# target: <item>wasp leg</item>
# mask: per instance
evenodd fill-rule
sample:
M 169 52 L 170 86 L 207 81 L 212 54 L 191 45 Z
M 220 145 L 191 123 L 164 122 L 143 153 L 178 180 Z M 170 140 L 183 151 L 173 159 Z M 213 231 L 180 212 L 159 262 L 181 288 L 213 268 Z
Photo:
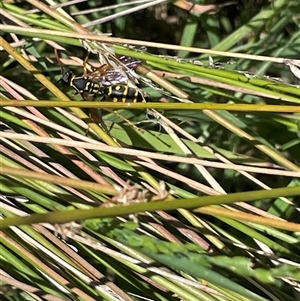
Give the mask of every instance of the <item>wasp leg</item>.
M 103 129 L 107 132 L 108 132 L 108 130 L 102 118 L 101 110 L 97 108 L 89 108 L 88 110 L 89 116 L 94 123 L 98 125 L 100 124 Z M 83 100 L 88 101 L 92 101 L 96 100 L 92 96 L 87 94 L 88 93 L 81 93 Z M 90 128 L 89 124 L 85 134 L 87 136 L 88 133 L 90 129 Z
M 84 73 L 83 71 L 83 76 L 87 76 L 88 73 L 87 70 L 88 72 L 87 67 L 87 62 L 89 58 L 90 52 L 88 51 L 86 56 L 83 62 L 83 67 Z
M 105 130 L 106 131 L 108 132 L 109 131 L 106 126 L 103 120 L 101 111 L 102 110 L 94 108 L 96 109 L 90 109 L 90 113 L 89 111 L 90 116 L 92 119 L 96 124 L 100 124 Z
M 100 124 L 103 129 L 104 129 L 108 134 L 109 130 L 105 124 L 102 117 L 101 110 L 99 109 L 94 108 L 90 108 L 89 111 L 89 115 L 92 121 L 98 125 Z M 85 134 L 87 136 L 90 130 L 90 127 L 89 124 Z

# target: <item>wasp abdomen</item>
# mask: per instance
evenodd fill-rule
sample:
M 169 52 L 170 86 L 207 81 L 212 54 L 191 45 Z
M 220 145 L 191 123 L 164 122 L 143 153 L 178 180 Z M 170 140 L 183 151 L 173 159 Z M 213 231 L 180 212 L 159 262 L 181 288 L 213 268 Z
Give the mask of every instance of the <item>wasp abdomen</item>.
M 112 85 L 105 88 L 103 91 L 103 94 L 107 96 L 109 98 L 114 102 L 142 102 L 147 100 L 148 96 L 148 95 L 142 93 L 139 89 L 131 87 L 127 85 Z

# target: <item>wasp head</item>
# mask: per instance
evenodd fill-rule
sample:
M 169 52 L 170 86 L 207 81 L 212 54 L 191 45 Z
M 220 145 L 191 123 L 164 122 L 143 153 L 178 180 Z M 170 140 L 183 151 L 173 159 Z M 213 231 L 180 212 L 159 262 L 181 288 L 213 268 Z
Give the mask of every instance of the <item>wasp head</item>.
M 71 83 L 71 81 L 73 77 L 73 72 L 71 71 L 67 71 L 65 72 L 64 72 L 60 80 L 59 81 L 59 82 L 63 82 L 65 84 L 70 85 Z

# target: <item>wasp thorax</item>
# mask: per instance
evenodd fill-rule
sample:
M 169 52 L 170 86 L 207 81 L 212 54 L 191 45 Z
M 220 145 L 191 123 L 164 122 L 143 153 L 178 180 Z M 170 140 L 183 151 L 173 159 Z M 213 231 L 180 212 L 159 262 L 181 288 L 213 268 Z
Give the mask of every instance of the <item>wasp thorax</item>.
M 84 92 L 88 92 L 90 91 L 90 87 L 92 83 L 91 81 L 84 77 L 76 77 L 74 76 L 71 81 L 71 85 L 75 90 L 80 91 L 80 93 Z

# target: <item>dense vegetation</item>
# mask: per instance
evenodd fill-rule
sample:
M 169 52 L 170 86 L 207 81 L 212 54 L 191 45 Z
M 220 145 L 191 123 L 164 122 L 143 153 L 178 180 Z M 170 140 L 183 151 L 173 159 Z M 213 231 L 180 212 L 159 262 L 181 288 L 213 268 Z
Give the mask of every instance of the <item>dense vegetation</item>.
M 180 1 L 101 1 L 62 1 L 53 6 L 53 2 L 1 0 L 0 94 L 1 146 L 1 250 L 1 300 L 168 300 L 205 301 L 226 300 L 285 301 L 300 300 L 300 188 L 299 184 L 300 168 L 299 106 L 300 98 L 300 8 L 298 0 Z M 108 86 L 130 85 L 150 102 L 112 102 L 109 89 L 99 88 L 99 93 L 75 93 L 76 83 L 60 80 L 68 69 L 82 79 L 104 85 L 104 76 L 110 76 L 117 82 Z M 123 68 L 114 58 L 124 56 L 134 58 L 130 71 Z

